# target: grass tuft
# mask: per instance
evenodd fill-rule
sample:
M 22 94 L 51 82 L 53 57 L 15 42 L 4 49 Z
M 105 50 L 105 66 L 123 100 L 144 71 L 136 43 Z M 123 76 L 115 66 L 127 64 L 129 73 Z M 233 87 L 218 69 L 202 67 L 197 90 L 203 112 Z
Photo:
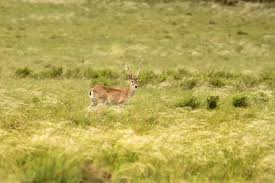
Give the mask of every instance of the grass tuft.
M 176 107 L 178 107 L 182 108 L 187 107 L 193 109 L 195 109 L 199 107 L 201 103 L 200 102 L 197 97 L 190 95 L 186 95 L 185 97 L 176 103 Z
M 208 96 L 207 99 L 207 108 L 209 109 L 213 109 L 217 108 L 219 99 L 219 96 Z
M 47 65 L 42 71 L 34 73 L 30 76 L 33 78 L 40 79 L 54 79 L 56 78 L 61 79 L 63 76 L 63 69 L 62 67 L 58 67 L 49 65 Z
M 241 107 L 245 108 L 249 106 L 248 99 L 248 97 L 244 95 L 236 95 L 238 96 L 234 96 L 232 100 L 232 104 L 234 107 L 243 108 Z
M 215 87 L 220 88 L 226 85 L 224 83 L 221 79 L 217 78 L 210 78 L 209 83 L 211 86 Z
M 142 71 L 142 76 L 141 74 L 140 79 L 141 85 L 152 84 L 158 83 L 160 80 L 163 81 L 163 78 L 158 76 L 154 71 L 150 70 L 146 70 Z
M 77 79 L 84 77 L 83 76 L 83 74 L 82 74 L 80 69 L 78 68 L 74 68 L 72 69 L 68 69 L 65 73 L 65 77 L 67 78 L 74 79 L 72 78 Z
M 26 67 L 22 68 L 18 68 L 15 72 L 15 76 L 19 78 L 25 78 L 30 76 L 33 72 L 30 68 Z
M 246 87 L 254 87 L 258 85 L 259 84 L 259 80 L 256 76 L 252 75 L 244 75 L 240 78 L 241 82 L 243 82 Z
M 230 71 L 222 70 L 212 70 L 208 72 L 207 75 L 208 77 L 221 78 L 227 78 L 225 79 L 233 78 L 237 77 L 237 75 Z
M 197 86 L 198 80 L 194 78 L 190 78 L 192 79 L 186 79 L 182 82 L 180 84 L 181 88 L 189 90 L 191 90 Z

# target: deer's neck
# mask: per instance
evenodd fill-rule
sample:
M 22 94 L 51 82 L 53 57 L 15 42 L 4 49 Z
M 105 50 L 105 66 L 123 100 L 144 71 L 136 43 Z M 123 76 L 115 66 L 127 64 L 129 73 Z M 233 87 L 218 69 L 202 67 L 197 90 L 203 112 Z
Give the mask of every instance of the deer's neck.
M 130 85 L 129 89 L 128 87 L 127 90 L 126 89 L 128 98 L 130 98 L 134 95 L 135 91 L 135 89 L 134 91 Z

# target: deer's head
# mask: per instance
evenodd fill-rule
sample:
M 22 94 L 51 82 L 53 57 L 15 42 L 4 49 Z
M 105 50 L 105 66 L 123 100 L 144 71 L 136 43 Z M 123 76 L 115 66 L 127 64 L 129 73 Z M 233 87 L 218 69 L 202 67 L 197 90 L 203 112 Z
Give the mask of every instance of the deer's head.
M 128 77 L 130 84 L 130 86 L 132 90 L 136 90 L 138 88 L 139 84 L 139 78 L 141 69 L 140 68 L 137 74 L 137 75 L 134 76 L 128 66 L 126 66 L 126 70 L 128 71 Z

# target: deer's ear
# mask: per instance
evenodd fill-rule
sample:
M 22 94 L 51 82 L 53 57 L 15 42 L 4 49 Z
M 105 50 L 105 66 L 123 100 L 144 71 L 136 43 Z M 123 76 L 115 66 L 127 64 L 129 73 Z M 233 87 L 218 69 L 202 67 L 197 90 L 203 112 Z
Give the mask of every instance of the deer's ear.
M 141 69 L 139 69 L 136 77 L 138 79 L 140 75 Z
M 131 79 L 132 79 L 132 75 L 131 71 L 127 65 L 125 65 L 125 70 L 128 71 L 128 78 Z

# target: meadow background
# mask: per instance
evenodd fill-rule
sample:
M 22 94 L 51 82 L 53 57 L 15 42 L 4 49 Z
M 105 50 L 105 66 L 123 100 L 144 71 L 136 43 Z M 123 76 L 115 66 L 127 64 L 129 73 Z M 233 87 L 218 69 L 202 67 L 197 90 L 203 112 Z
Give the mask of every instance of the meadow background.
M 209 1 L 107 1 L 85 0 L 0 0 L 0 183 L 27 182 L 46 183 L 141 182 L 274 182 L 275 176 L 275 84 L 275 7 L 273 3 L 265 4 L 247 2 L 223 1 L 224 3 Z M 127 86 L 127 76 L 124 67 L 125 63 L 129 65 L 134 72 L 142 67 L 140 86 L 138 91 L 128 104 L 120 107 L 104 106 L 91 110 L 87 108 L 90 104 L 88 93 L 90 87 L 97 83 L 119 87 Z

